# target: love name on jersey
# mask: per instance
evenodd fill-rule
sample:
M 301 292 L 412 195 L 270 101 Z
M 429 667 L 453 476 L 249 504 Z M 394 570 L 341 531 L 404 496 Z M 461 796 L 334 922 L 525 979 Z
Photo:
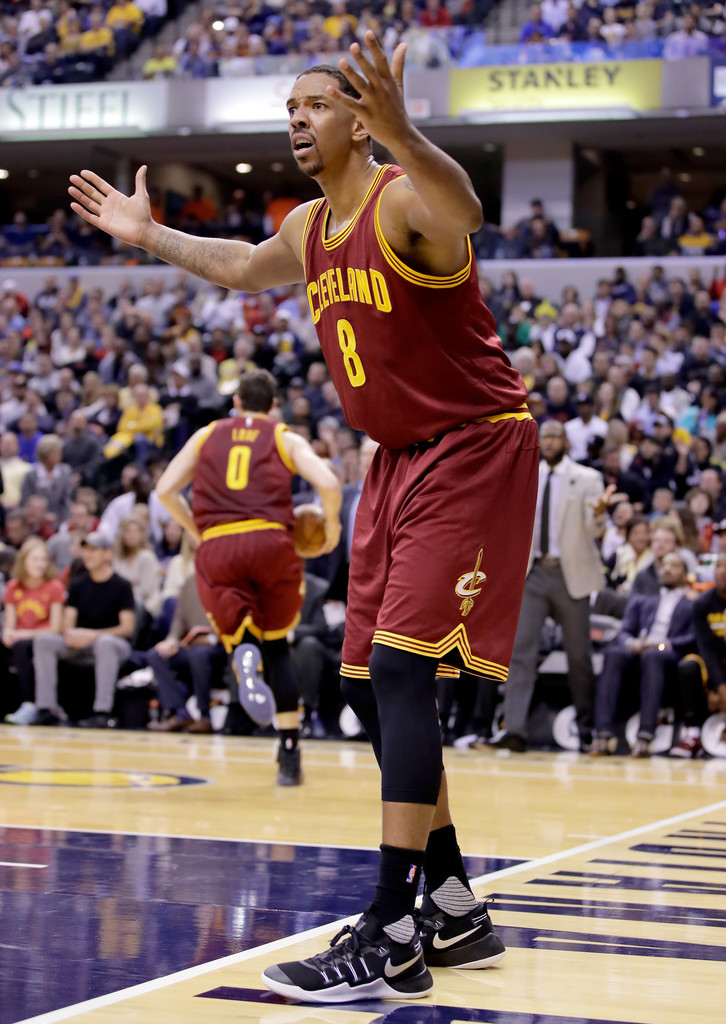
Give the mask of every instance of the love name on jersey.
M 332 268 L 321 274 L 317 280 L 309 283 L 307 289 L 309 304 L 314 324 L 318 322 L 323 310 L 334 303 L 343 302 L 356 302 L 374 305 L 381 312 L 391 312 L 392 306 L 384 276 L 378 271 L 371 269 L 348 268 Z
M 256 440 L 260 432 L 258 429 L 238 428 L 233 428 L 232 433 L 232 441 L 237 442 L 245 442 L 250 443 Z

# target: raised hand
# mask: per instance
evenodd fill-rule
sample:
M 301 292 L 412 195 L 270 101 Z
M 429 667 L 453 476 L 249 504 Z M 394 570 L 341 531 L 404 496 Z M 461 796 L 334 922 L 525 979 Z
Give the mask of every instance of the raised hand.
M 350 46 L 350 54 L 355 59 L 360 71 L 353 66 L 347 58 L 342 58 L 338 65 L 350 82 L 360 93 L 359 99 L 345 94 L 333 85 L 326 87 L 326 94 L 355 115 L 364 125 L 369 134 L 387 148 L 391 148 L 410 124 L 403 102 L 403 75 L 406 47 L 405 43 L 399 44 L 394 51 L 390 66 L 381 47 L 372 31 L 366 31 L 365 39 L 372 59 L 366 57 L 358 41 Z
M 94 172 L 86 170 L 70 177 L 71 185 L 67 191 L 75 201 L 70 204 L 74 212 L 90 223 L 124 242 L 143 247 L 143 234 L 152 223 L 148 193 L 146 187 L 146 164 L 137 171 L 135 182 L 135 192 L 129 197 L 118 191 Z

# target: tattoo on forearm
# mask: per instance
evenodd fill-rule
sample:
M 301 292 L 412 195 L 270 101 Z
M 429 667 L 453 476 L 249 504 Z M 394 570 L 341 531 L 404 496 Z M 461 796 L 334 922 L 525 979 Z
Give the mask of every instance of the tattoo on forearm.
M 242 255 L 238 244 L 226 240 L 214 239 L 204 239 L 174 231 L 161 230 L 151 241 L 150 251 L 164 261 L 189 271 L 202 278 L 215 277 L 225 273 L 235 265 L 239 265 Z

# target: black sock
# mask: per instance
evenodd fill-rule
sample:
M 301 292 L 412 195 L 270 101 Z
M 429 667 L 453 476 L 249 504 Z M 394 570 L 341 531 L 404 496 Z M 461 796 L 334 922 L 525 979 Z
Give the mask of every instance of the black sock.
M 378 883 L 376 889 L 372 909 L 376 917 L 383 926 L 389 925 L 408 915 L 413 914 L 423 860 L 423 851 L 395 847 L 382 844 L 380 848 L 381 854 Z
M 282 748 L 286 750 L 293 750 L 298 746 L 299 731 L 296 727 L 295 729 L 280 729 L 279 734 Z
M 456 879 L 467 892 L 472 893 L 467 874 L 458 844 L 454 825 L 450 824 L 429 833 L 424 862 L 425 886 L 425 894 L 433 898 L 435 903 L 443 910 L 458 917 L 462 908 L 465 914 L 476 901 L 473 896 L 469 899 L 457 886 L 453 886 L 454 892 L 444 899 L 441 891 L 442 887 L 452 888 L 449 879 Z M 459 897 L 452 902 L 450 897 L 458 891 Z M 436 891 L 438 899 L 431 896 Z

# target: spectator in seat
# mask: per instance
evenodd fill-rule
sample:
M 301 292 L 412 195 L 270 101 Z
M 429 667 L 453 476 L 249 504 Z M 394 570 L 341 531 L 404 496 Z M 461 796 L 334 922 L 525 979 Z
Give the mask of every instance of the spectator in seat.
M 643 758 L 650 757 L 650 747 L 654 737 L 664 688 L 668 677 L 675 679 L 678 662 L 694 650 L 696 641 L 692 602 L 685 593 L 689 570 L 679 554 L 671 553 L 664 557 L 659 570 L 660 592 L 656 595 L 632 595 L 627 604 L 620 632 L 606 651 L 602 672 L 597 682 L 595 712 L 595 735 L 591 751 L 594 756 L 611 754 L 616 750 L 615 733 L 617 707 L 624 671 L 635 662 L 640 670 L 640 725 L 636 742 L 632 749 L 632 756 Z
M 2 494 L 0 498 L 3 508 L 7 510 L 15 508 L 20 504 L 23 478 L 31 471 L 31 465 L 19 456 L 18 438 L 16 434 L 11 431 L 6 431 L 0 438 L 0 476 L 3 486 Z
M 73 489 L 73 484 L 71 468 L 62 462 L 63 441 L 57 435 L 52 434 L 41 437 L 35 448 L 36 460 L 30 471 L 23 480 L 21 488 L 21 500 L 24 504 L 31 495 L 42 495 L 48 501 L 48 510 L 55 518 L 57 523 L 61 523 L 68 517 Z
M 142 606 L 152 618 L 158 612 L 161 600 L 160 586 L 161 578 L 159 562 L 148 541 L 146 526 L 136 515 L 122 517 L 114 544 L 113 570 L 131 584 L 137 606 Z
M 110 69 L 115 52 L 114 38 L 111 29 L 104 25 L 104 11 L 102 7 L 93 7 L 88 20 L 88 29 L 81 34 L 77 49 L 77 53 L 92 60 L 95 65 L 97 74 L 102 78 Z
M 632 584 L 631 594 L 657 596 L 660 590 L 659 572 L 666 555 L 676 553 L 684 560 L 690 572 L 697 569 L 697 559 L 684 545 L 684 536 L 681 524 L 675 516 L 663 516 L 651 521 L 651 549 L 653 561 L 637 573 Z
M 205 195 L 202 186 L 198 184 L 193 187 L 192 196 L 183 206 L 179 216 L 184 221 L 193 221 L 199 224 L 208 223 L 217 223 L 219 219 L 219 212 L 216 202 L 210 197 Z
M 137 460 L 142 461 L 152 447 L 160 447 L 163 442 L 164 425 L 162 407 L 157 403 L 151 401 L 148 384 L 136 384 L 133 389 L 134 404 L 123 413 L 119 421 L 116 433 L 111 437 L 104 449 L 104 455 L 108 460 L 121 455 L 133 446 Z
M 697 757 L 701 751 L 700 733 L 703 722 L 709 713 L 726 713 L 726 554 L 719 554 L 714 571 L 715 585 L 699 596 L 693 604 L 693 612 L 698 658 L 686 657 L 678 666 L 678 692 L 675 715 L 681 724 L 679 742 L 670 750 L 671 756 L 686 758 Z
M 168 47 L 162 43 L 157 43 L 154 48 L 153 55 L 144 64 L 142 68 L 142 74 L 144 79 L 149 80 L 175 77 L 178 68 L 178 64 L 176 58 L 168 52 Z
M 17 710 L 4 719 L 11 724 L 22 725 L 32 724 L 37 716 L 35 701 L 35 680 L 33 666 L 33 642 L 36 637 L 45 634 L 60 634 L 64 588 L 50 559 L 45 543 L 37 538 L 29 538 L 18 552 L 12 571 L 12 577 L 5 586 L 4 601 L 5 615 L 1 642 L 11 653 L 11 660 L 17 671 L 22 703 Z
M 543 18 L 542 9 L 540 4 L 536 3 L 530 6 L 529 13 L 529 19 L 521 28 L 519 39 L 519 43 L 527 43 L 531 41 L 533 36 L 540 37 L 544 40 L 552 38 L 556 34 L 552 27 L 545 22 Z
M 33 646 L 38 716 L 34 724 L 40 726 L 58 725 L 65 715 L 58 703 L 58 664 L 60 660 L 75 662 L 92 662 L 95 673 L 95 696 L 92 716 L 77 723 L 83 727 L 106 728 L 113 724 L 111 716 L 120 666 L 130 657 L 135 618 L 135 603 L 130 583 L 112 571 L 112 542 L 98 530 L 88 535 L 82 543 L 82 559 L 86 571 L 71 582 L 63 615 L 61 635 L 45 635 L 35 638 Z
M 105 24 L 113 33 L 116 52 L 122 56 L 127 56 L 138 46 L 144 23 L 144 12 L 131 0 L 117 0 L 109 8 L 106 14 Z
M 210 700 L 212 686 L 221 684 L 228 660 L 224 646 L 217 638 L 210 626 L 199 598 L 193 565 L 182 586 L 169 631 L 166 637 L 144 655 L 147 663 L 152 669 L 157 683 L 162 716 L 159 722 L 150 724 L 149 729 L 164 732 L 211 733 Z M 186 709 L 186 702 L 192 692 L 196 698 L 200 719 L 194 720 Z
M 674 60 L 705 55 L 708 53 L 709 43 L 707 35 L 698 29 L 696 16 L 691 12 L 686 12 L 683 17 L 681 30 L 671 33 L 666 39 L 663 51 L 664 60 Z
M 430 28 L 449 28 L 452 24 L 452 19 L 451 14 L 445 4 L 440 0 L 425 0 L 424 8 L 418 16 L 418 21 L 423 27 Z

